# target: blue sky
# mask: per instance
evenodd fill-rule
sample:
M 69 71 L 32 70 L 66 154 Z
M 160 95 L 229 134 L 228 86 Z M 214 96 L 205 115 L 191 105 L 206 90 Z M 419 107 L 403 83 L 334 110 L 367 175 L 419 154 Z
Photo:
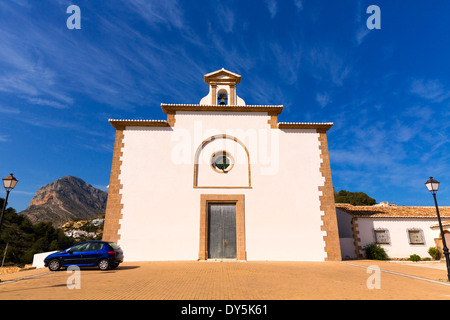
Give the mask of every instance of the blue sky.
M 180 1 L 8 0 L 0 3 L 0 175 L 6 176 L 13 172 L 20 182 L 10 196 L 9 205 L 20 211 L 26 208 L 35 192 L 42 186 L 66 175 L 74 175 L 105 191 L 109 178 L 115 133 L 107 118 L 148 119 L 165 119 L 160 103 L 198 103 L 208 90 L 203 80 L 204 74 L 223 68 L 243 75 L 237 93 L 249 104 L 282 104 L 286 106 L 278 121 L 334 122 L 335 126 L 328 132 L 333 184 L 336 190 L 363 191 L 376 199 L 404 205 L 433 205 L 433 200 L 423 184 L 431 175 L 441 182 L 438 200 L 440 205 L 450 205 L 450 150 L 449 137 L 450 115 L 450 28 L 448 21 L 449 1 L 352 0 L 335 1 L 291 0 L 190 0 Z M 69 30 L 66 25 L 68 5 L 77 4 L 81 10 L 81 30 Z M 381 10 L 381 29 L 368 30 L 366 8 L 377 4 Z

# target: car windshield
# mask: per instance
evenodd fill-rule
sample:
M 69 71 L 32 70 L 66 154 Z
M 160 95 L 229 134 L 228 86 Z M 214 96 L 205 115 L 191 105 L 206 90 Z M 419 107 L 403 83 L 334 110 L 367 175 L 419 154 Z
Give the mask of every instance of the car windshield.
M 120 246 L 112 242 L 108 243 L 108 244 L 112 249 L 117 250 L 115 249 L 120 249 Z

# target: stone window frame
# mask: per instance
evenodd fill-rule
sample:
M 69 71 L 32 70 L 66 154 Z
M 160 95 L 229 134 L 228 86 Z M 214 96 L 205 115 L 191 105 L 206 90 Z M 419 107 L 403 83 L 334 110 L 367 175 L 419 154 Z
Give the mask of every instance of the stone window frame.
M 374 242 L 377 244 L 389 245 L 391 244 L 391 240 L 389 230 L 386 228 L 376 228 L 372 230 L 374 231 L 373 232 Z M 378 232 L 385 232 L 385 233 L 387 240 L 386 242 L 378 242 L 376 234 Z
M 418 246 L 422 246 L 426 245 L 426 242 L 423 230 L 419 228 L 408 228 L 406 231 L 407 236 L 409 245 Z M 411 242 L 410 232 L 419 232 L 420 236 L 421 236 L 422 242 L 420 243 L 415 243 Z

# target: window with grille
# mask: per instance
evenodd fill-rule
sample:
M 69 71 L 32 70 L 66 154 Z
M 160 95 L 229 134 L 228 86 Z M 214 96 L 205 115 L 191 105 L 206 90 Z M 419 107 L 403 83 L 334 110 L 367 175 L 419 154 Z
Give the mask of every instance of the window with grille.
M 378 244 L 390 244 L 390 240 L 389 233 L 387 229 L 376 229 L 375 231 L 374 229 L 375 242 Z
M 423 233 L 421 229 L 408 229 L 408 235 L 409 243 L 412 244 L 425 244 L 425 241 Z
M 221 151 L 213 154 L 211 160 L 211 164 L 214 170 L 218 171 L 216 172 L 226 173 L 230 171 L 232 169 L 234 161 L 231 155 L 225 151 Z

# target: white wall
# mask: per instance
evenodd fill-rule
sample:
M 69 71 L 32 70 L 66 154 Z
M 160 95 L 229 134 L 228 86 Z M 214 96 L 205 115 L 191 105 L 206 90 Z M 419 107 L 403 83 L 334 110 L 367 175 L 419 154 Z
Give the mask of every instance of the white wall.
M 389 230 L 390 244 L 379 244 L 383 247 L 390 258 L 407 258 L 413 254 L 418 254 L 421 258 L 430 257 L 427 252 L 430 247 L 436 246 L 434 239 L 438 237 L 439 235 L 438 231 L 430 229 L 430 226 L 437 223 L 436 219 L 416 218 L 387 218 L 383 219 L 379 218 L 358 218 L 358 224 L 359 236 L 361 240 L 360 245 L 361 248 L 371 243 L 375 242 L 373 230 L 379 228 Z M 416 244 L 409 244 L 408 234 L 407 229 L 421 229 L 425 238 L 425 243 L 420 245 Z
M 352 238 L 341 238 L 339 239 L 340 243 L 341 253 L 342 259 L 355 259 L 357 258 L 355 250 L 354 239 Z
M 32 266 L 38 268 L 44 268 L 44 260 L 47 256 L 56 252 L 59 252 L 57 251 L 50 251 L 52 252 L 47 252 L 36 254 L 33 257 L 33 259 Z
M 270 129 L 268 113 L 241 113 L 181 112 L 176 114 L 175 128 L 158 128 L 128 127 L 124 132 L 124 145 L 120 181 L 122 187 L 123 218 L 120 222 L 120 239 L 117 243 L 123 248 L 126 261 L 153 260 L 197 260 L 199 250 L 200 194 L 245 194 L 245 227 L 247 260 L 292 260 L 323 261 L 326 256 L 323 237 L 327 233 L 321 230 L 321 216 L 318 186 L 323 185 L 324 180 L 319 171 L 320 164 L 319 135 L 313 130 L 278 130 Z M 195 151 L 202 142 L 213 135 L 225 133 L 234 136 L 244 143 L 250 152 L 252 189 L 193 188 L 194 164 Z M 211 174 L 221 175 L 209 169 Z

